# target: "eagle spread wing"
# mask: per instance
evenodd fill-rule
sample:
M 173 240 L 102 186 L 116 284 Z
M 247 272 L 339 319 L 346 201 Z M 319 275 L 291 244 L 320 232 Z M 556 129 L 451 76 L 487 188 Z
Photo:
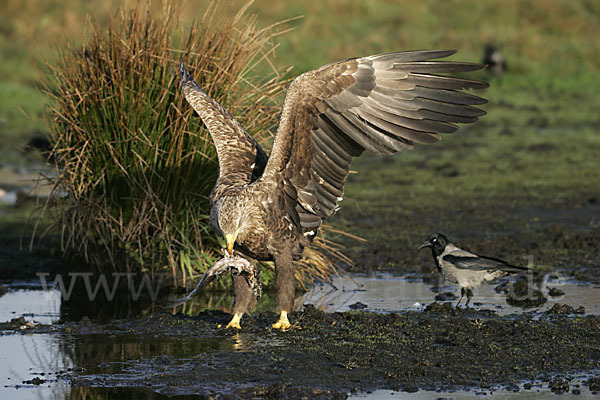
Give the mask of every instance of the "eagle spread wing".
M 349 172 L 351 161 L 365 150 L 386 154 L 412 149 L 414 143 L 428 144 L 440 140 L 439 133 L 453 133 L 459 128 L 454 123 L 471 123 L 486 113 L 472 105 L 486 104 L 486 99 L 462 92 L 463 89 L 484 89 L 488 83 L 439 74 L 473 71 L 485 67 L 481 64 L 431 60 L 450 56 L 455 51 L 406 51 L 345 60 L 303 74 L 294 80 L 288 89 L 272 151 L 261 179 L 275 181 L 279 184 L 286 197 L 286 212 L 306 237 L 312 238 L 323 219 L 333 214 L 342 198 L 344 185 Z
M 209 130 L 216 148 L 219 165 L 219 176 L 213 192 L 212 199 L 216 198 L 229 188 L 249 184 L 262 175 L 268 157 L 260 146 L 235 119 L 230 113 L 203 91 L 189 75 L 181 62 L 180 69 L 181 85 L 185 98 L 202 119 Z
M 293 309 L 294 285 L 292 256 L 302 249 L 306 242 L 300 235 L 312 240 L 323 219 L 334 213 L 341 198 L 352 159 L 367 149 L 376 153 L 392 153 L 413 148 L 414 143 L 428 144 L 438 141 L 441 133 L 452 133 L 459 128 L 454 124 L 475 122 L 485 112 L 473 106 L 485 103 L 484 99 L 461 91 L 465 89 L 484 89 L 487 83 L 442 74 L 473 71 L 484 67 L 479 64 L 433 60 L 451 55 L 454 51 L 408 51 L 344 60 L 303 74 L 294 80 L 287 91 L 274 144 L 269 158 L 232 116 L 198 87 L 181 66 L 182 88 L 186 98 L 200 116 L 210 132 L 217 151 L 220 172 L 212 196 L 211 222 L 215 219 L 227 241 L 228 251 L 232 254 L 234 242 L 263 259 L 273 258 L 276 265 L 277 296 L 281 314 L 274 328 L 285 329 L 291 327 L 286 314 Z M 249 310 L 250 288 L 234 283 L 236 299 L 233 318 L 228 326 L 239 328 L 240 317 Z

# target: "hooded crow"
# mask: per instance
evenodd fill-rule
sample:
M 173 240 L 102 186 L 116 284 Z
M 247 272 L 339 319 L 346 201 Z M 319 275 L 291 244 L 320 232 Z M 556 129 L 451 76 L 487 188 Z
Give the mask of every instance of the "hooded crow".
M 478 287 L 485 282 L 504 276 L 517 273 L 532 271 L 528 268 L 509 264 L 499 259 L 489 257 L 479 256 L 464 250 L 457 247 L 448 240 L 446 236 L 440 233 L 437 233 L 430 236 L 427 241 L 420 246 L 419 250 L 427 247 L 431 248 L 432 253 L 437 269 L 448 280 L 459 285 L 461 289 L 461 297 L 456 305 L 457 309 L 466 293 L 467 298 L 466 307 L 467 307 L 473 295 L 472 289 Z

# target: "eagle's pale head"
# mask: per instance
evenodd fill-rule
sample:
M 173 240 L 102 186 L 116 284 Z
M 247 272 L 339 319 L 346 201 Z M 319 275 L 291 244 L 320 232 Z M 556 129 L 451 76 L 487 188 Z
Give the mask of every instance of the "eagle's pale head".
M 223 196 L 218 202 L 214 204 L 211 210 L 211 219 L 212 225 L 216 227 L 218 231 L 226 241 L 226 247 L 229 254 L 233 254 L 234 246 L 239 237 L 244 237 L 246 231 L 252 229 L 252 225 L 251 214 L 247 208 L 247 202 L 244 201 L 243 196 Z

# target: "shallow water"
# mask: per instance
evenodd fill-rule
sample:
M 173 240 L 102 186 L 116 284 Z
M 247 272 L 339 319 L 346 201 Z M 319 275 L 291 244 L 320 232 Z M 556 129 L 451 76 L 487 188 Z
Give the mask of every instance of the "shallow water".
M 153 392 L 151 388 L 130 387 L 110 388 L 101 387 L 105 377 L 117 375 L 138 381 L 151 371 L 159 371 L 161 360 L 172 370 L 175 361 L 176 368 L 189 369 L 188 361 L 198 354 L 225 351 L 244 351 L 263 344 L 255 335 L 242 333 L 232 336 L 208 337 L 163 336 L 124 334 L 108 336 L 104 334 L 66 335 L 55 333 L 27 333 L 26 329 L 20 333 L 10 331 L 0 335 L 0 398 L 38 398 L 42 399 L 69 398 L 73 393 L 124 398 L 136 397 L 161 398 L 161 394 Z M 440 292 L 458 292 L 455 286 L 438 286 L 419 279 L 410 279 L 384 274 L 367 276 L 354 275 L 350 277 L 335 279 L 332 285 L 318 285 L 299 299 L 298 304 L 312 304 L 327 312 L 345 311 L 359 309 L 375 312 L 398 312 L 408 310 L 421 310 Z M 9 321 L 14 318 L 22 317 L 37 324 L 54 324 L 74 319 L 62 303 L 60 290 L 44 291 L 35 286 L 19 285 L 17 289 L 9 287 L 9 292 L 0 298 L 0 321 Z M 566 292 L 563 296 L 549 299 L 536 313 L 547 311 L 554 303 L 567 304 L 575 308 L 583 305 L 587 314 L 600 314 L 600 287 L 555 279 L 544 283 L 544 291 L 554 287 Z M 484 285 L 474 293 L 473 304 L 476 309 L 492 310 L 502 315 L 525 312 L 506 303 L 505 296 L 494 291 L 495 285 Z M 382 399 L 446 397 L 460 399 L 481 398 L 479 392 L 427 392 L 407 393 L 382 390 L 371 393 L 355 394 L 356 398 Z M 508 391 L 494 391 L 494 398 L 538 399 L 550 394 L 548 387 L 534 387 L 530 390 L 521 390 L 515 393 Z M 74 370 L 84 372 L 85 380 L 79 380 L 85 387 L 70 387 L 70 377 Z M 590 395 L 582 386 L 580 399 Z M 219 295 L 220 302 L 230 302 Z M 268 345 L 276 345 L 270 337 Z M 90 311 L 87 315 L 94 316 L 96 312 Z
M 452 391 L 448 392 L 428 391 L 421 390 L 413 393 L 390 391 L 392 390 L 379 390 L 368 393 L 361 393 L 349 395 L 349 399 L 388 400 L 424 400 L 435 399 L 472 400 L 486 398 L 492 398 L 495 400 L 538 400 L 550 398 L 552 396 L 556 396 L 547 385 L 539 384 L 532 385 L 530 389 L 524 389 L 523 385 L 519 385 L 518 391 L 499 389 L 478 389 L 471 391 Z M 569 384 L 570 388 L 569 392 L 561 394 L 559 398 L 598 399 L 600 396 L 600 392 L 592 392 L 582 383 L 587 377 L 573 379 Z
M 66 398 L 70 392 L 69 382 L 59 377 L 72 371 L 73 362 L 63 350 L 65 343 L 65 338 L 59 335 L 41 334 L 24 335 L 20 334 L 10 334 L 0 336 L 1 359 L 0 366 L 0 399 L 29 399 L 33 398 L 44 399 Z
M 21 289 L 12 290 L 0 298 L 0 321 L 9 321 L 14 318 L 23 317 L 28 321 L 33 319 L 38 323 L 47 324 L 51 324 L 59 321 L 61 317 L 60 309 L 61 303 L 61 292 L 58 290 L 51 290 L 45 291 L 38 288 L 19 288 Z
M 198 354 L 221 351 L 233 351 L 236 347 L 236 341 L 229 338 L 200 338 L 164 337 L 156 338 L 152 336 L 126 335 L 119 336 L 95 335 L 74 336 L 44 333 L 22 334 L 17 333 L 0 336 L 1 361 L 0 366 L 0 398 L 5 399 L 54 399 L 69 398 L 74 394 L 98 395 L 105 393 L 115 397 L 129 398 L 144 393 L 144 398 L 158 398 L 156 394 L 138 387 L 110 391 L 105 388 L 98 388 L 106 375 L 123 375 L 132 380 L 145 377 L 163 359 L 173 368 L 172 360 L 176 358 L 179 368 L 187 368 L 186 362 Z M 85 372 L 87 387 L 71 387 L 70 378 L 74 372 Z
M 433 301 L 438 292 L 451 292 L 456 295 L 460 294 L 459 288 L 455 285 L 446 285 L 439 287 L 426 282 L 421 279 L 408 279 L 387 274 L 379 274 L 367 276 L 355 275 L 348 277 L 335 278 L 331 285 L 327 284 L 318 285 L 304 295 L 301 300 L 301 304 L 313 304 L 318 308 L 327 312 L 347 311 L 355 309 L 377 312 L 397 312 L 409 310 L 421 310 Z M 484 285 L 473 291 L 474 296 L 469 306 L 479 310 L 492 310 L 501 315 L 516 314 L 529 311 L 544 312 L 549 310 L 555 303 L 571 305 L 574 309 L 583 306 L 587 314 L 600 314 L 600 289 L 589 284 L 559 279 L 548 279 L 542 290 L 548 300 L 543 306 L 533 309 L 524 309 L 507 304 L 505 295 L 494 290 L 496 286 L 491 284 Z M 549 288 L 556 288 L 561 290 L 566 294 L 556 297 L 552 297 L 548 295 Z M 448 300 L 456 304 L 458 297 L 454 300 Z

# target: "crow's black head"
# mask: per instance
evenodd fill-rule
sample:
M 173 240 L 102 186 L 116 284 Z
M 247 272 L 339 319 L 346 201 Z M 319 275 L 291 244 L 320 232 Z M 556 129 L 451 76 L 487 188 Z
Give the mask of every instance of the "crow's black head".
M 431 235 L 420 247 L 419 245 L 419 250 L 426 247 L 430 247 L 432 251 L 433 256 L 436 257 L 443 253 L 444 250 L 449 241 L 446 236 L 440 233 L 436 233 Z

